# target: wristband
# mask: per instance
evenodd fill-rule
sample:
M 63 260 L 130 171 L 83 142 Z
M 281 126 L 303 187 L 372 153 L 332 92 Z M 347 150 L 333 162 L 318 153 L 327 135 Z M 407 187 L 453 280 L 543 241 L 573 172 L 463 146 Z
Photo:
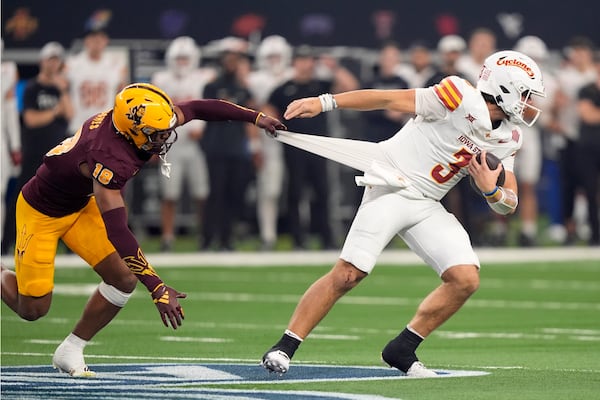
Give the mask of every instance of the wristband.
M 492 197 L 498 192 L 499 188 L 497 185 L 491 192 L 482 192 L 482 193 L 485 198 L 489 198 Z
M 267 115 L 262 112 L 258 112 L 258 113 L 255 119 L 254 124 L 255 125 L 257 125 L 259 120 L 262 116 L 266 116 Z
M 319 99 L 321 104 L 322 110 L 322 112 L 325 112 L 330 111 L 338 107 L 336 102 L 332 94 L 328 93 L 326 93 L 318 96 Z

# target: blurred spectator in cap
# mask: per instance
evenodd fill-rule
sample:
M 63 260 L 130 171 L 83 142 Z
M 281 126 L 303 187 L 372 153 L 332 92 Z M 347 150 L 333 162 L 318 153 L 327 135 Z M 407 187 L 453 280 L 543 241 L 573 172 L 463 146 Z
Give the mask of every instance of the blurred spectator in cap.
M 83 41 L 83 51 L 67 59 L 67 76 L 70 86 L 70 91 L 75 112 L 69 130 L 72 136 L 87 119 L 97 114 L 112 108 L 115 95 L 126 83 L 128 73 L 124 54 L 110 53 L 106 50 L 109 43 L 109 37 L 103 26 L 98 27 L 94 26 L 85 30 Z
M 43 46 L 39 54 L 39 74 L 27 82 L 23 97 L 23 124 L 21 132 L 22 156 L 21 172 L 18 178 L 16 192 L 8 205 L 8 210 L 3 238 L 3 253 L 13 246 L 15 241 L 15 221 L 14 217 L 16 202 L 16 196 L 22 187 L 35 173 L 47 152 L 68 136 L 68 124 L 73 116 L 73 108 L 68 91 L 68 83 L 63 73 L 65 51 L 62 45 L 57 42 L 50 42 Z
M 466 48 L 466 42 L 459 35 L 448 35 L 441 38 L 437 46 L 439 63 L 438 64 L 436 73 L 429 79 L 423 87 L 427 87 L 432 86 L 440 82 L 444 78 L 448 76 L 454 75 L 466 78 L 458 69 L 456 64 L 459 58 L 463 55 Z
M 11 196 L 15 191 L 10 191 L 10 183 L 15 181 L 18 176 L 22 157 L 21 148 L 19 115 L 16 96 L 16 87 L 18 80 L 18 71 L 16 63 L 12 61 L 7 61 L 2 57 L 0 82 L 1 88 L 0 136 L 0 160 L 1 164 L 0 169 L 1 178 L 0 185 L 0 229 L 3 229 L 5 220 L 7 207 L 10 203 Z M 8 249 L 5 250 L 3 242 L 2 247 L 2 254 L 7 254 Z M 5 43 L 2 40 L 2 52 Z M 14 221 L 14 216 L 10 221 Z
M 223 250 L 234 250 L 234 226 L 243 220 L 245 208 L 246 191 L 249 183 L 254 177 L 255 167 L 261 162 L 262 154 L 258 129 L 252 125 L 234 121 L 224 124 L 217 122 L 207 121 L 201 144 L 207 159 L 210 187 L 205 209 L 203 225 L 202 249 Z M 220 70 L 216 79 L 205 86 L 203 98 L 217 98 L 248 107 L 256 108 L 247 85 L 249 70 L 249 60 L 247 54 L 247 41 L 229 36 L 218 43 Z

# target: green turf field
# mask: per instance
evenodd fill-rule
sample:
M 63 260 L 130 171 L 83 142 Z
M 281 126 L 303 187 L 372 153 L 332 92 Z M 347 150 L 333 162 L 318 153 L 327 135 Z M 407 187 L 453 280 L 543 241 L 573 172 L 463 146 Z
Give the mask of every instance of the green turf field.
M 413 399 L 600 399 L 600 262 L 575 261 L 567 263 L 536 263 L 484 265 L 480 289 L 461 311 L 422 344 L 417 355 L 430 368 L 487 371 L 487 376 L 441 379 L 391 380 L 235 385 L 236 389 L 308 390 L 376 395 L 406 400 Z M 184 268 L 173 266 L 159 268 L 159 272 L 168 284 L 189 294 L 183 303 L 186 317 L 183 327 L 176 331 L 165 328 L 145 291 L 140 287 L 125 309 L 86 349 L 86 359 L 89 365 L 108 363 L 222 362 L 228 360 L 245 363 L 258 363 L 260 357 L 281 335 L 299 297 L 311 282 L 328 270 L 330 266 L 282 267 L 222 267 Z M 298 350 L 294 363 L 314 364 L 380 366 L 379 352 L 389 339 L 396 335 L 410 318 L 422 297 L 438 284 L 437 276 L 425 266 L 378 266 L 372 275 L 341 301 Z M 56 270 L 56 289 L 50 314 L 36 322 L 23 322 L 2 304 L 2 366 L 21 365 L 49 365 L 54 349 L 74 325 L 97 278 L 88 268 Z

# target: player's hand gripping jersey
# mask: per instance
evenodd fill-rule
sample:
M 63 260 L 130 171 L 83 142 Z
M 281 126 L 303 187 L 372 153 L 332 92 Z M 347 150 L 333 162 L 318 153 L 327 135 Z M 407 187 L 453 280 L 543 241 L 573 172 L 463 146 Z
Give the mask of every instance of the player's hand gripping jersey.
M 509 171 L 513 171 L 515 152 L 520 148 L 522 141 L 520 128 L 504 119 L 496 129 L 492 129 L 492 125 L 486 104 L 479 91 L 462 78 L 451 76 L 444 79 L 438 84 L 430 88 L 416 89 L 416 118 L 410 121 L 394 137 L 380 143 L 390 163 L 405 177 L 409 177 L 408 182 L 409 188 L 423 194 L 427 197 L 439 200 L 462 178 L 467 175 L 466 167 L 473 156 L 483 150 L 492 153 L 501 159 L 505 169 Z

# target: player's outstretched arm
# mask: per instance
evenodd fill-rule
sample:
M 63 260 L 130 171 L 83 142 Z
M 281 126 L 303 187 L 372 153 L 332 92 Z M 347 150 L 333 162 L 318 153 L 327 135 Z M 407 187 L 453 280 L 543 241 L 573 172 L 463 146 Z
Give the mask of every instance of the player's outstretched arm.
M 175 109 L 178 119 L 178 125 L 182 125 L 193 119 L 198 119 L 208 121 L 240 121 L 252 123 L 261 128 L 273 134 L 277 130 L 286 130 L 286 126 L 277 119 L 269 116 L 259 111 L 241 106 L 224 100 L 214 99 L 202 99 L 182 102 L 175 105 Z
M 123 198 L 119 190 L 109 189 L 101 185 L 98 181 L 94 180 L 94 194 L 106 228 L 107 236 L 127 266 L 147 289 L 151 293 L 151 297 L 159 312 L 164 325 L 168 327 L 170 322 L 173 330 L 182 325 L 184 313 L 178 299 L 187 297 L 186 295 L 166 285 L 146 259 L 135 237 L 127 225 L 127 215 Z
M 345 92 L 333 95 L 327 93 L 316 97 L 312 97 L 295 100 L 289 104 L 284 115 L 284 119 L 301 118 L 309 118 L 317 115 L 322 112 L 330 111 L 336 108 L 364 111 L 381 109 L 409 113 L 415 113 L 415 89 L 390 90 L 364 89 Z

